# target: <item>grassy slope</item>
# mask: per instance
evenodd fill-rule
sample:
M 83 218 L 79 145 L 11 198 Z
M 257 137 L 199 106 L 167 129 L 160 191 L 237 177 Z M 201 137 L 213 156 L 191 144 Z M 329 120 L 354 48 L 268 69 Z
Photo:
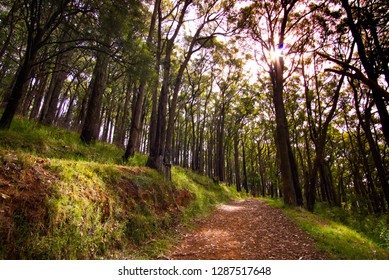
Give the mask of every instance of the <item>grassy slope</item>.
M 167 249 L 173 238 L 172 229 L 180 223 L 188 222 L 195 217 L 208 211 L 216 204 L 238 197 L 232 188 L 214 184 L 211 180 L 180 168 L 173 168 L 173 182 L 168 182 L 155 171 L 144 167 L 145 157 L 138 154 L 128 165 L 123 165 L 120 160 L 123 150 L 111 145 L 99 143 L 89 147 L 82 144 L 77 135 L 59 129 L 46 127 L 18 119 L 9 132 L 0 131 L 0 214 L 0 258 L 43 259 L 148 258 L 156 258 Z
M 387 227 L 382 229 L 387 236 L 382 239 L 386 239 L 387 244 L 379 244 L 372 234 L 361 229 L 360 225 L 363 221 L 359 221 L 359 226 L 353 225 L 348 226 L 336 221 L 340 215 L 334 216 L 330 219 L 327 214 L 320 211 L 317 213 L 312 213 L 300 208 L 288 208 L 284 207 L 283 203 L 278 200 L 264 199 L 270 206 L 281 208 L 288 217 L 290 219 L 301 227 L 305 231 L 309 233 L 316 241 L 318 248 L 326 252 L 329 258 L 334 259 L 359 260 L 389 259 L 388 240 L 389 235 Z M 371 227 L 377 227 L 378 222 L 370 222 Z M 371 228 L 371 232 L 375 229 Z

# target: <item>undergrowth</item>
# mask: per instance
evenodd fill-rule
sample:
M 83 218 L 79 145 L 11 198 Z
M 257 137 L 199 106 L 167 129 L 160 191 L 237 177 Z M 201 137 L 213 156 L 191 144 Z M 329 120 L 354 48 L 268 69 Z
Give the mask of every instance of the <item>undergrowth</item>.
M 327 253 L 330 259 L 362 260 L 375 259 L 389 259 L 389 251 L 387 245 L 387 235 L 383 240 L 380 232 L 389 224 L 383 225 L 383 221 L 387 220 L 388 216 L 384 216 L 372 218 L 368 215 L 363 216 L 345 212 L 345 210 L 333 208 L 322 209 L 319 204 L 314 213 L 309 212 L 301 208 L 291 208 L 285 207 L 281 200 L 267 199 L 263 199 L 270 205 L 274 207 L 281 208 L 288 217 L 314 238 L 319 248 Z M 382 227 L 378 226 L 382 223 Z
M 324 203 L 317 203 L 314 213 L 350 227 L 358 232 L 367 236 L 371 239 L 381 247 L 385 249 L 389 250 L 389 215 L 387 214 L 376 215 L 372 214 L 368 214 L 361 212 L 352 211 L 348 211 L 339 207 L 331 207 Z

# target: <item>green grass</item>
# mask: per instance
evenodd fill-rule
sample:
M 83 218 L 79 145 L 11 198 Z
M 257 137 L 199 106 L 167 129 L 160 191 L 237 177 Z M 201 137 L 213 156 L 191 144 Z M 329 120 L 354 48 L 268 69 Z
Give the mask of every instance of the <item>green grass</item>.
M 78 134 L 74 132 L 70 132 L 64 129 L 50 126 L 45 126 L 35 122 L 16 117 L 13 121 L 10 130 L 0 130 L 0 149 L 16 150 L 29 153 L 38 156 L 48 158 L 59 158 L 64 159 L 90 161 L 104 163 L 122 164 L 122 157 L 125 150 L 116 146 L 101 142 L 97 142 L 92 145 L 85 145 L 80 139 Z M 145 161 L 144 157 L 138 155 L 126 165 L 144 165 Z
M 188 189 L 195 198 L 190 205 L 185 211 L 184 215 L 189 221 L 194 216 L 201 214 L 206 215 L 208 211 L 212 209 L 210 206 L 236 199 L 243 198 L 244 194 L 242 193 L 238 193 L 234 187 L 223 184 L 216 184 L 209 178 L 195 173 L 189 170 L 179 167 L 173 167 L 172 179 L 178 189 Z
M 360 232 L 353 228 L 336 221 L 334 221 L 334 217 L 330 218 L 319 214 L 311 213 L 301 208 L 286 208 L 280 200 L 265 199 L 266 202 L 273 207 L 281 208 L 287 216 L 290 219 L 297 224 L 314 238 L 318 246 L 318 248 L 326 252 L 329 258 L 334 259 L 357 260 L 384 259 L 389 259 L 389 251 L 381 246 L 371 237 L 364 233 Z
M 325 217 L 329 219 L 345 225 L 352 228 L 358 232 L 363 234 L 367 236 L 384 249 L 389 250 L 389 215 L 387 214 L 375 215 L 371 214 L 367 214 L 363 212 L 350 211 L 337 207 L 330 207 L 326 204 L 322 203 L 317 203 L 314 212 L 319 215 Z

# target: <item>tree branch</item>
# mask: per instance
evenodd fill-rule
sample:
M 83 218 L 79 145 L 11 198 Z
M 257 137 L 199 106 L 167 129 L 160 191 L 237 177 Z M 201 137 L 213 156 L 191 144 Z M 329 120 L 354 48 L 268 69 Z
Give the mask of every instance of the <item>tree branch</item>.
M 370 89 L 375 91 L 381 95 L 386 98 L 389 98 L 389 92 L 387 91 L 376 82 L 370 79 L 363 74 L 362 71 L 355 67 L 347 63 L 331 57 L 329 55 L 321 53 L 317 53 L 322 57 L 326 59 L 335 63 L 342 67 L 344 69 L 337 69 L 329 68 L 325 69 L 325 71 L 347 76 L 351 78 L 356 79 L 360 81 L 370 88 Z M 352 73 L 346 70 L 351 70 L 354 72 Z

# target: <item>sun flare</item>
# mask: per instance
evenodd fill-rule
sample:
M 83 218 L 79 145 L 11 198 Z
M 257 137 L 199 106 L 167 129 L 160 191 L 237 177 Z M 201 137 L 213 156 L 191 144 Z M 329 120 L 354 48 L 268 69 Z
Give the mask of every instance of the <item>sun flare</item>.
M 272 61 L 273 59 L 273 61 L 278 59 L 279 58 L 284 56 L 284 49 L 285 49 L 283 44 L 282 44 L 276 48 L 272 48 L 270 51 L 270 57 Z

